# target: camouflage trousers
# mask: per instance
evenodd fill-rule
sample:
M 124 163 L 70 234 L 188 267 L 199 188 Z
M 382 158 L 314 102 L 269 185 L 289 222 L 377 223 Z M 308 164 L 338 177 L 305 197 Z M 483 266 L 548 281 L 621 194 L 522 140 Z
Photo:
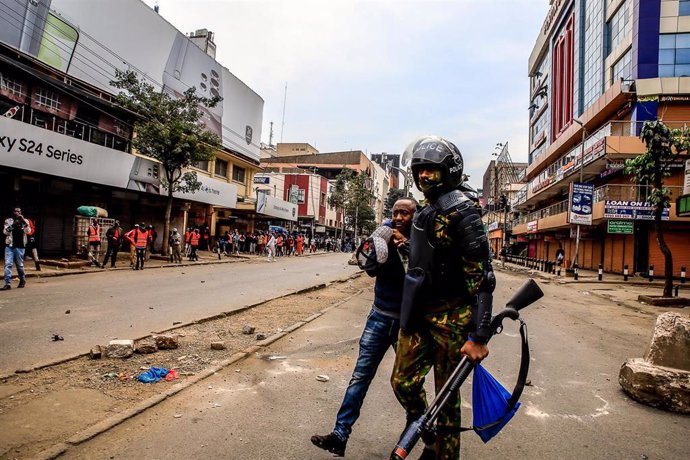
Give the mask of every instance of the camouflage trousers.
M 460 350 L 467 339 L 467 331 L 471 318 L 471 310 L 470 306 L 460 307 L 451 306 L 443 311 L 427 313 L 419 319 L 414 332 L 400 331 L 396 351 L 396 357 L 391 382 L 395 395 L 408 414 L 408 422 L 416 419 L 424 413 L 427 403 L 423 387 L 426 376 L 433 365 L 434 371 L 435 392 L 439 391 L 462 358 Z M 460 450 L 461 404 L 459 392 L 451 396 L 440 413 L 436 423 L 437 436 L 435 445 L 436 459 L 441 460 L 458 459 Z

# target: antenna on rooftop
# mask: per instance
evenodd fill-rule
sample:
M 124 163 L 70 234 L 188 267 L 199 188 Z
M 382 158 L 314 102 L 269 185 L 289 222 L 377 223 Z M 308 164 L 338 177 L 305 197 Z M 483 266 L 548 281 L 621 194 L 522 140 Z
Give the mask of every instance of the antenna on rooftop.
M 285 120 L 286 101 L 287 95 L 287 81 L 285 85 L 284 95 L 284 99 L 282 115 L 281 129 L 280 140 L 281 144 L 283 141 L 283 135 Z

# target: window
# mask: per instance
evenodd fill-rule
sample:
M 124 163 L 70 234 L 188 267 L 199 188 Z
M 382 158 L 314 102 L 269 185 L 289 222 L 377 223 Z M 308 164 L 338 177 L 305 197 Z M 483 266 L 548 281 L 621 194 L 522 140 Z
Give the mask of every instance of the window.
M 238 182 L 244 183 L 245 179 L 245 169 L 241 167 L 237 166 L 233 166 L 232 176 L 232 180 Z
M 574 35 L 573 31 L 574 21 L 574 14 L 571 15 L 554 44 L 552 72 L 553 78 L 553 90 L 552 88 L 553 99 L 551 108 L 552 114 L 552 138 L 554 139 L 569 126 L 572 121 L 573 115 L 573 63 Z
M 607 24 L 607 50 L 606 55 L 608 56 L 623 40 L 631 31 L 631 23 L 629 20 L 629 12 L 627 1 L 621 4 L 620 8 L 616 11 Z
M 18 81 L 10 78 L 4 75 L 0 71 L 0 90 L 20 98 L 24 96 L 23 85 Z
M 606 28 L 604 23 L 605 17 L 604 6 L 606 2 L 600 1 L 587 1 L 584 5 L 584 14 L 590 25 L 581 36 L 582 41 L 577 45 L 580 52 L 578 71 L 580 79 L 577 89 L 579 93 L 576 99 L 578 104 L 578 112 L 581 113 L 594 103 L 603 93 L 605 84 L 604 71 L 605 46 L 606 42 L 605 37 Z
M 35 99 L 37 104 L 51 110 L 58 111 L 60 108 L 60 104 L 59 95 L 51 91 L 39 87 L 35 94 Z
M 659 50 L 659 64 L 658 69 L 659 77 L 690 76 L 690 33 L 684 33 L 682 34 L 664 34 L 660 35 Z
M 626 80 L 631 79 L 632 75 L 631 62 L 631 50 L 628 50 L 617 62 L 613 64 L 612 71 L 612 83 L 613 83 L 621 79 Z
M 204 171 L 208 171 L 209 167 L 209 161 L 207 160 L 201 160 L 194 163 L 193 162 L 193 166 Z
M 320 201 L 319 205 L 322 207 L 326 205 L 326 193 L 323 193 L 323 191 L 320 195 Z
M 679 3 L 679 16 L 690 16 L 690 0 L 680 0 Z
M 215 175 L 225 177 L 227 178 L 228 166 L 228 162 L 224 160 L 218 159 L 216 159 L 215 162 L 215 172 L 214 170 Z
M 305 189 L 298 189 L 297 192 L 297 200 L 299 204 L 301 204 L 305 203 Z

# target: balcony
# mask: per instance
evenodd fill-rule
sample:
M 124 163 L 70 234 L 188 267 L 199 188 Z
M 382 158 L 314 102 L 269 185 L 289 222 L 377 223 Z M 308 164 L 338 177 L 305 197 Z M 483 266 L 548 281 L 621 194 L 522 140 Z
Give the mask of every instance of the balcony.
M 529 232 L 528 223 L 537 222 L 536 227 L 538 231 L 559 229 L 569 227 L 567 220 L 568 200 L 564 200 L 522 216 L 512 221 L 513 234 L 523 234 Z M 594 190 L 594 202 L 592 212 L 594 225 L 605 221 L 605 200 L 628 201 L 646 201 L 650 192 L 650 187 L 646 186 L 619 184 L 608 184 Z M 669 214 L 669 221 L 690 222 L 690 218 L 680 218 L 675 215 L 675 201 L 683 192 L 683 186 L 668 186 L 671 203 Z

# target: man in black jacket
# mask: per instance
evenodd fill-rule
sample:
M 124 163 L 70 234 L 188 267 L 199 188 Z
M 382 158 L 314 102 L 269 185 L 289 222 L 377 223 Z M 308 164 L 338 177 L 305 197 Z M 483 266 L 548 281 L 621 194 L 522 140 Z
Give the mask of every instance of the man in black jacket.
M 417 204 L 415 200 L 410 198 L 403 198 L 394 203 L 393 212 L 392 229 L 377 229 L 374 234 L 381 233 L 377 230 L 384 230 L 387 235 L 392 235 L 387 243 L 388 257 L 384 263 L 376 263 L 371 267 L 365 267 L 369 276 L 376 277 L 374 302 L 360 340 L 358 358 L 336 420 L 334 430 L 328 435 L 315 435 L 310 439 L 313 444 L 338 456 L 344 456 L 345 448 L 353 425 L 359 416 L 361 407 L 370 384 L 388 348 L 395 349 L 399 328 L 400 309 L 405 271 L 403 260 L 407 258 L 407 241 L 409 237 L 412 220 Z
M 120 244 L 121 244 L 122 234 L 121 230 L 119 226 L 119 222 L 116 220 L 111 227 L 107 230 L 106 234 L 107 246 L 107 250 L 101 268 L 105 268 L 107 263 L 110 257 L 111 268 L 114 268 L 119 250 Z

